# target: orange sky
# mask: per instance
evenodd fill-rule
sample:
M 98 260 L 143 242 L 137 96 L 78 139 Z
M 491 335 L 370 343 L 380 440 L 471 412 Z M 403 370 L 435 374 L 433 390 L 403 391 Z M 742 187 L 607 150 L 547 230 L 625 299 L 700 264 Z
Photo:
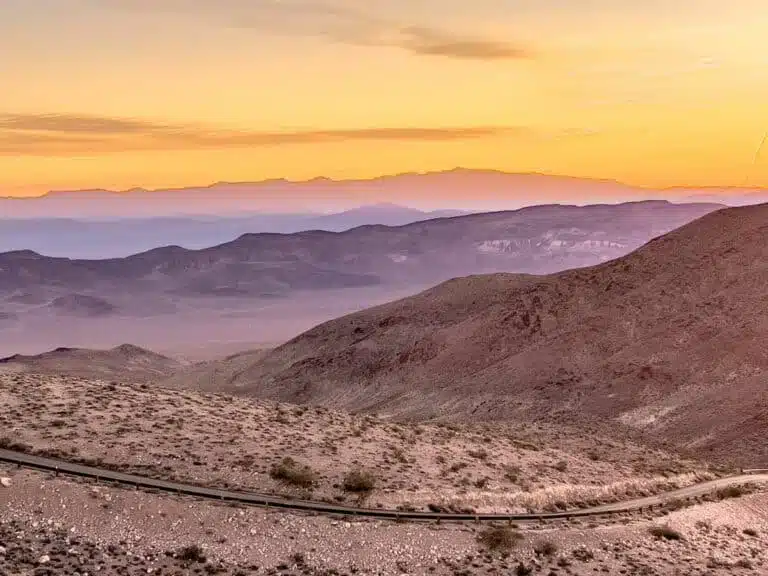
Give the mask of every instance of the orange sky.
M 4 0 L 0 5 L 0 78 L 7 80 L 0 94 L 0 195 L 34 195 L 50 189 L 164 187 L 277 178 L 359 178 L 399 172 L 439 170 L 459 166 L 616 179 L 643 186 L 702 185 L 768 186 L 768 149 L 754 158 L 768 126 L 768 13 L 764 0 L 644 0 L 393 0 L 383 3 L 337 0 Z

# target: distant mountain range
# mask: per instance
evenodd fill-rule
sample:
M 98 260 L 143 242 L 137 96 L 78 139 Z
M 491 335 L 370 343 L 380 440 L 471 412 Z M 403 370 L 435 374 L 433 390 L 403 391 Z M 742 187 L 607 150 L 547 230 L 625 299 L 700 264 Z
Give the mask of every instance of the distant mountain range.
M 615 203 L 648 199 L 664 199 L 676 201 L 712 201 L 729 205 L 753 204 L 768 201 L 768 191 L 751 188 L 682 188 L 654 189 L 634 187 L 614 181 L 538 174 L 518 174 L 489 170 L 457 169 L 439 172 L 401 174 L 364 180 L 336 180 L 321 178 L 300 182 L 277 180 L 235 183 L 221 182 L 209 186 L 155 190 L 136 189 L 120 192 L 97 190 L 54 191 L 37 198 L 0 198 L 0 213 L 5 218 L 111 218 L 189 216 L 195 215 L 242 216 L 254 213 L 306 213 L 310 211 L 337 212 L 363 205 L 389 202 L 430 210 L 446 206 L 473 211 L 514 209 L 530 205 L 573 202 L 577 197 L 582 204 Z
M 598 263 L 627 253 L 652 238 L 723 206 L 715 204 L 672 204 L 661 200 L 616 205 L 574 206 L 552 205 L 531 207 L 509 212 L 486 213 L 428 220 L 397 227 L 377 225 L 362 226 L 342 232 L 312 230 L 293 234 L 247 233 L 230 242 L 197 251 L 169 245 L 118 259 L 90 260 L 46 257 L 28 249 L 0 254 L 0 292 L 18 299 L 22 293 L 44 291 L 56 299 L 51 304 L 70 311 L 79 304 L 109 314 L 108 302 L 114 294 L 129 294 L 143 301 L 163 295 L 273 297 L 299 290 L 323 290 L 357 286 L 400 284 L 418 285 L 470 274 L 506 271 L 544 273 Z
M 238 341 L 253 346 L 274 345 L 319 322 L 378 303 L 407 295 L 453 277 L 496 272 L 546 273 L 596 264 L 625 254 L 654 238 L 723 206 L 716 204 L 673 204 L 660 201 L 585 206 L 545 205 L 510 211 L 425 220 L 401 226 L 366 225 L 341 232 L 305 231 L 291 234 L 249 233 L 229 242 L 198 250 L 168 245 L 125 257 L 96 260 L 49 257 L 28 249 L 0 254 L 0 354 L 35 353 L 60 346 L 103 347 L 129 342 L 174 355 L 183 342 L 183 350 Z
M 190 216 L 142 217 L 105 220 L 65 218 L 48 218 L 0 219 L 0 251 L 29 250 L 48 256 L 97 259 L 122 257 L 167 245 L 177 245 L 192 249 L 204 248 L 230 241 L 246 233 L 293 233 L 306 230 L 341 231 L 364 225 L 373 224 L 399 226 L 422 220 L 461 215 L 466 212 L 455 210 L 423 211 L 389 203 L 379 203 L 330 214 L 299 213 L 293 214 L 253 214 L 241 216 Z

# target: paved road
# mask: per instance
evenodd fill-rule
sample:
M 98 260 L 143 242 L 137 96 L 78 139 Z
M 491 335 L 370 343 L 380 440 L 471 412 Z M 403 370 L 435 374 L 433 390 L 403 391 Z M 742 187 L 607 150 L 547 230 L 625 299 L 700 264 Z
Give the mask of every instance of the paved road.
M 115 482 L 139 488 L 193 496 L 206 499 L 221 500 L 260 506 L 341 515 L 408 520 L 483 521 L 533 521 L 594 516 L 628 512 L 660 505 L 672 499 L 686 499 L 704 495 L 720 488 L 758 482 L 768 482 L 768 473 L 746 474 L 709 481 L 659 495 L 590 508 L 564 512 L 533 514 L 463 514 L 420 512 L 410 512 L 342 506 L 321 502 L 294 500 L 266 494 L 215 489 L 162 480 L 81 465 L 60 460 L 0 449 L 0 461 L 40 470 L 52 471 L 75 476 Z

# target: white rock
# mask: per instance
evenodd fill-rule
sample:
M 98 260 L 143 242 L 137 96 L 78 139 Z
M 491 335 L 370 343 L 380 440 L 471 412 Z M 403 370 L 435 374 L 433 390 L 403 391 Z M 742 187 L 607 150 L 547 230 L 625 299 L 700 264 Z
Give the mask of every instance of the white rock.
M 4 477 L 0 478 L 0 484 L 4 487 L 9 488 L 11 485 L 11 479 L 7 477 Z
M 39 564 L 45 564 L 49 562 L 50 562 L 50 558 L 48 555 L 44 555 L 40 557 L 38 561 Z
M 0 546 L 0 556 L 2 556 L 6 554 L 6 548 L 2 546 Z

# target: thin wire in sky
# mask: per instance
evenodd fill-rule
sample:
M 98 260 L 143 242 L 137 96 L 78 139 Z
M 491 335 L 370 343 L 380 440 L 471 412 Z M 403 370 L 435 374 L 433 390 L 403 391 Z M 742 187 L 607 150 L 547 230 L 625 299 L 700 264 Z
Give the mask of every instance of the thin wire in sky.
M 744 181 L 744 185 L 747 185 L 757 163 L 759 159 L 763 148 L 768 140 L 768 130 L 763 135 L 759 145 L 757 148 L 747 174 Z

